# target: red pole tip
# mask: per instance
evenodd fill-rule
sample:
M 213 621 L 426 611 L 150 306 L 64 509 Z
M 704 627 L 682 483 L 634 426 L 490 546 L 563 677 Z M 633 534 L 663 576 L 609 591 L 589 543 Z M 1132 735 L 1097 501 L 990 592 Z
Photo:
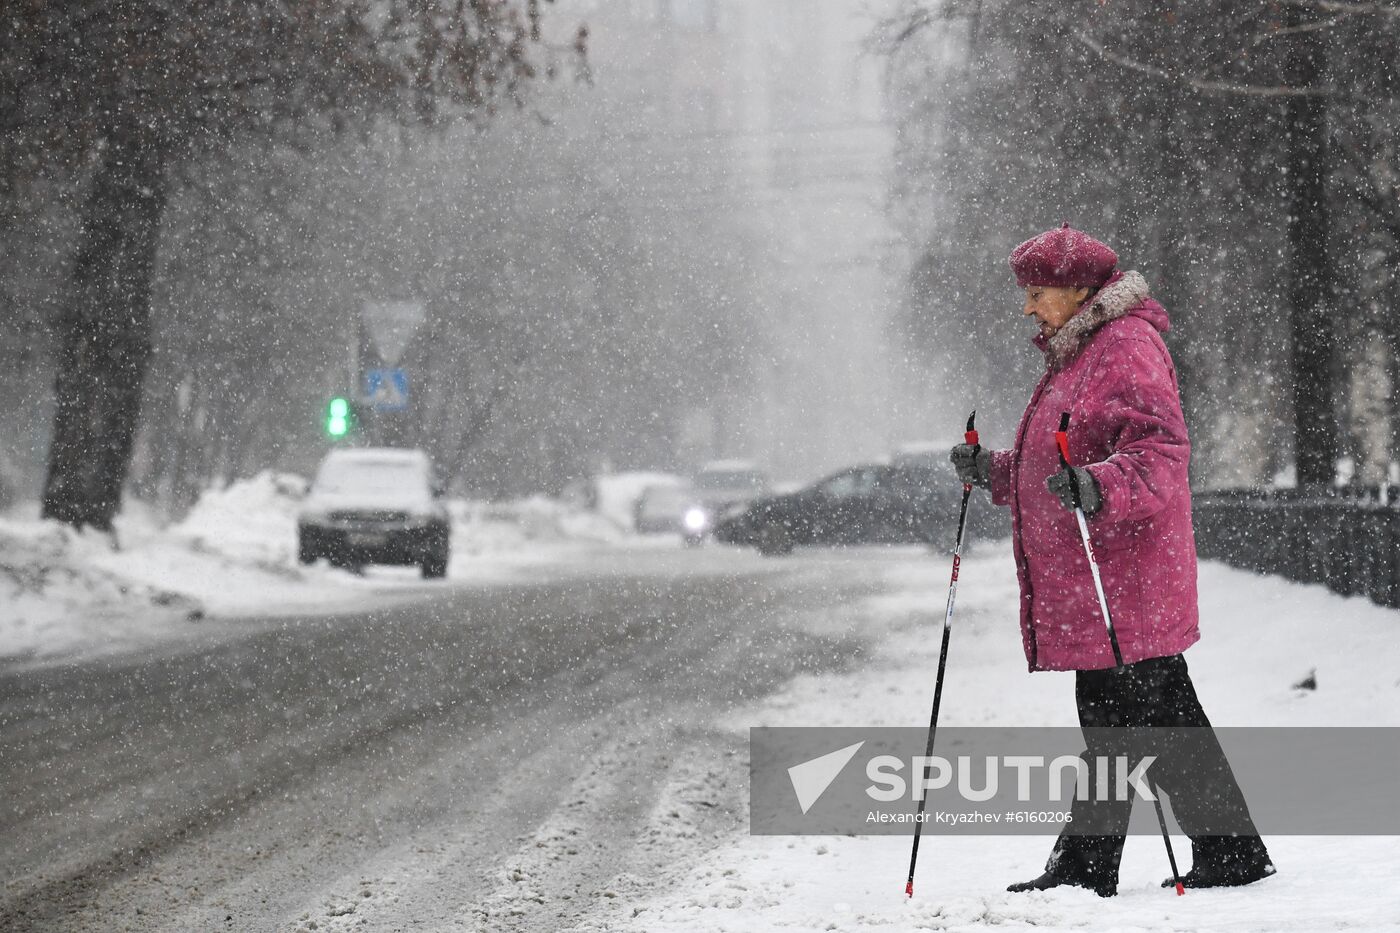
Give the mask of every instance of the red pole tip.
M 906 890 L 905 892 L 907 896 L 912 898 L 913 892 L 913 882 L 909 881 L 906 886 Z
M 1179 880 L 1176 884 L 1176 891 L 1179 896 L 1183 896 L 1185 892 L 1184 891 L 1184 885 Z

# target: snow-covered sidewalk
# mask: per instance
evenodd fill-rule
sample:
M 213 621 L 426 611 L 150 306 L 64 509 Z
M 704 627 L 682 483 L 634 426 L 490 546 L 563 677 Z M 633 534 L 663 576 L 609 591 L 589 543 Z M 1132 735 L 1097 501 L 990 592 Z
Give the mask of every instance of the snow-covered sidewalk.
M 899 929 L 978 930 L 990 927 L 1039 930 L 1242 931 L 1400 930 L 1400 853 L 1394 837 L 1267 837 L 1279 874 L 1246 889 L 1191 891 L 1181 898 L 1157 885 L 1168 872 L 1160 838 L 1131 836 L 1125 850 L 1119 896 L 1105 900 L 1077 888 L 1010 896 L 1004 886 L 1040 874 L 1053 837 L 942 836 L 925 834 L 915 899 L 903 896 L 910 841 L 903 837 L 737 837 L 653 888 L 663 893 L 639 905 L 625 929 L 726 931 Z M 1310 587 L 1205 563 L 1200 580 L 1204 639 L 1186 654 L 1204 707 L 1217 725 L 1400 725 L 1400 613 Z M 945 587 L 942 567 L 913 552 L 890 561 L 888 595 L 871 600 L 859 624 L 879 637 L 871 665 L 849 673 L 799 678 L 780 694 L 729 715 L 721 725 L 739 734 L 754 726 L 925 725 L 931 697 Z M 975 549 L 964 563 L 941 718 L 946 725 L 1075 725 L 1072 673 L 1027 673 L 1016 627 L 1016 589 L 1008 544 Z M 1176 836 L 1177 857 L 1189 864 L 1190 841 Z M 1316 690 L 1293 687 L 1315 670 Z

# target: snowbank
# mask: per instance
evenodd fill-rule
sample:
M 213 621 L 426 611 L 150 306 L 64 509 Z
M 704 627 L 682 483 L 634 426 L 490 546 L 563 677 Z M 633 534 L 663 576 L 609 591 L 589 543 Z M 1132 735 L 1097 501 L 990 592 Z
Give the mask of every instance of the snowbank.
M 171 536 L 196 551 L 215 552 L 244 564 L 280 573 L 293 565 L 296 545 L 296 509 L 308 491 L 308 480 L 292 474 L 264 471 L 251 479 L 233 483 L 226 488 L 207 490 L 186 517 L 170 529 Z
M 118 520 L 115 536 L 76 531 L 59 523 L 38 520 L 35 505 L 0 518 L 0 657 L 31 657 L 117 649 L 153 639 L 192 635 L 210 619 L 348 611 L 410 598 L 442 583 L 421 581 L 414 568 L 370 568 L 362 576 L 321 564 L 305 568 L 296 562 L 296 513 L 308 481 L 292 474 L 264 472 L 252 478 L 206 492 L 184 519 L 167 527 L 139 503 L 130 503 Z M 448 583 L 480 583 L 575 556 L 580 550 L 623 540 L 627 536 L 613 519 L 542 497 L 507 503 L 451 501 L 453 550 Z M 609 502 L 625 501 L 626 483 L 611 489 Z
M 107 536 L 91 532 L 79 532 L 61 523 L 0 517 L 0 655 L 30 655 L 69 648 L 102 639 L 112 628 L 119 628 L 128 636 L 148 633 L 177 622 L 197 621 L 205 612 L 200 602 L 176 590 L 133 580 L 104 566 L 113 556 L 113 543 Z M 126 620 L 126 625 L 115 625 L 117 619 Z

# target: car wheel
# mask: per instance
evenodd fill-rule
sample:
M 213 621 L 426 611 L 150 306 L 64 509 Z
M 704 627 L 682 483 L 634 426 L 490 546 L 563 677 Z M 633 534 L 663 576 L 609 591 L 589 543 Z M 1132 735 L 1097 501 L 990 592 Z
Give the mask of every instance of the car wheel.
M 359 575 L 363 575 L 364 564 L 355 559 L 349 554 L 333 546 L 324 556 L 331 567 Z
M 420 565 L 422 579 L 440 579 L 446 577 L 448 564 L 448 555 L 445 553 L 426 558 Z
M 787 530 L 778 524 L 772 524 L 765 527 L 758 536 L 757 547 L 760 554 L 764 556 L 783 556 L 791 553 L 794 547 L 791 536 Z

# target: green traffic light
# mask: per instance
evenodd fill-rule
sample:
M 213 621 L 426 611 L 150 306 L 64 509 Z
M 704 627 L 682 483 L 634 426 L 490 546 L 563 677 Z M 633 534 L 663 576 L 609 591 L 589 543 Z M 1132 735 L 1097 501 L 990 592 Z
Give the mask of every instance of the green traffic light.
M 326 425 L 327 434 L 333 437 L 342 437 L 348 433 L 349 429 L 350 406 L 347 398 L 337 397 L 330 400 Z

